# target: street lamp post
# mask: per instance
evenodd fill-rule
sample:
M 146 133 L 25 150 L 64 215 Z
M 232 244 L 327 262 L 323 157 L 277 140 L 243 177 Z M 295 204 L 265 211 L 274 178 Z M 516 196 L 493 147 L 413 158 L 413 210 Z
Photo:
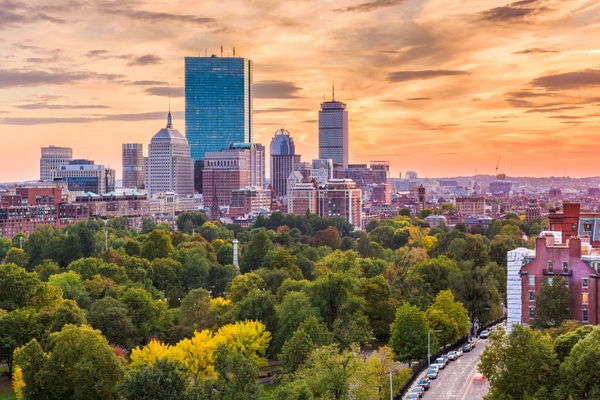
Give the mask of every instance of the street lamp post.
M 428 367 L 430 367 L 430 360 L 431 356 L 430 351 L 430 333 L 433 332 L 442 332 L 442 330 L 428 330 Z
M 469 341 L 474 335 L 474 323 L 473 318 L 476 312 L 482 310 L 490 310 L 490 308 L 488 307 L 483 307 L 474 310 L 470 312 L 470 316 L 471 328 L 469 331 Z
M 22 249 L 23 236 L 21 236 L 19 237 L 20 243 L 20 249 Z

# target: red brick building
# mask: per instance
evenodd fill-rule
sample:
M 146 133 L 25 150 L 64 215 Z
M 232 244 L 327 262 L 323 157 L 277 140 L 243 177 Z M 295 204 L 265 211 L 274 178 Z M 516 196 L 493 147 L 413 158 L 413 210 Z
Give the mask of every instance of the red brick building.
M 62 189 L 54 187 L 55 188 L 16 188 L 16 195 L 0 195 L 0 237 L 11 238 L 22 231 L 28 237 L 39 225 L 49 225 L 57 228 L 89 217 L 89 208 L 82 205 L 62 203 Z
M 535 299 L 544 281 L 552 282 L 555 277 L 566 277 L 571 294 L 571 318 L 582 323 L 597 325 L 599 320 L 598 299 L 599 301 L 597 268 L 600 261 L 600 256 L 591 254 L 588 246 L 582 246 L 582 241 L 588 240 L 577 237 L 571 237 L 567 244 L 555 244 L 554 235 L 536 237 L 535 256 L 520 269 L 521 283 L 521 323 L 529 324 L 533 318 L 535 310 Z

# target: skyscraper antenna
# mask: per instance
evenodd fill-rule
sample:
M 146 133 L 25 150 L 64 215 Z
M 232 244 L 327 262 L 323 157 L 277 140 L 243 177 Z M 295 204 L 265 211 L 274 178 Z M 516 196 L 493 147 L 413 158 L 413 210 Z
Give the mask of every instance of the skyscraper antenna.
M 333 79 L 332 84 L 332 101 L 335 101 L 335 83 Z
M 207 57 L 207 48 L 205 48 L 205 57 Z
M 233 57 L 235 57 L 235 47 L 233 47 Z
M 223 46 L 221 43 L 221 57 L 223 57 Z

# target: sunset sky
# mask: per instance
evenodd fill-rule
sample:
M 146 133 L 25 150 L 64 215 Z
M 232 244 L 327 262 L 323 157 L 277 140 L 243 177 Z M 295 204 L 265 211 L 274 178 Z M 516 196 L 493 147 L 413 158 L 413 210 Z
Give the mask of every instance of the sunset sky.
M 76 158 L 87 158 L 116 169 L 121 178 L 121 143 L 144 143 L 145 154 L 151 137 L 165 125 L 170 95 L 175 127 L 184 133 L 184 56 L 211 54 L 230 56 L 235 46 L 236 55 L 254 60 L 255 141 L 267 145 L 280 127 L 289 130 L 304 161 L 318 157 L 318 108 L 324 97 L 329 101 L 334 80 L 336 99 L 347 103 L 350 119 L 350 163 L 390 160 L 392 177 L 411 169 L 424 177 L 493 174 L 500 155 L 500 171 L 510 176 L 600 176 L 600 6 L 597 1 L 563 1 L 525 0 L 511 3 L 477 0 L 293 0 L 166 0 L 162 1 L 42 0 L 0 0 L 0 182 L 39 178 L 40 148 L 49 145 L 72 147 Z

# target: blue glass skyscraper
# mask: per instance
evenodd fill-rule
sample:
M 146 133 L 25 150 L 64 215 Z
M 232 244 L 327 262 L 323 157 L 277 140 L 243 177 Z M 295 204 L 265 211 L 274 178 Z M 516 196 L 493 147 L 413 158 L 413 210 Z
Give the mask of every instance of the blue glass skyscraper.
M 191 149 L 191 156 L 195 161 L 204 160 L 206 152 L 217 152 L 227 147 L 231 143 L 252 143 L 253 130 L 252 61 L 244 58 L 210 56 L 212 57 L 185 57 L 185 114 L 186 136 Z

